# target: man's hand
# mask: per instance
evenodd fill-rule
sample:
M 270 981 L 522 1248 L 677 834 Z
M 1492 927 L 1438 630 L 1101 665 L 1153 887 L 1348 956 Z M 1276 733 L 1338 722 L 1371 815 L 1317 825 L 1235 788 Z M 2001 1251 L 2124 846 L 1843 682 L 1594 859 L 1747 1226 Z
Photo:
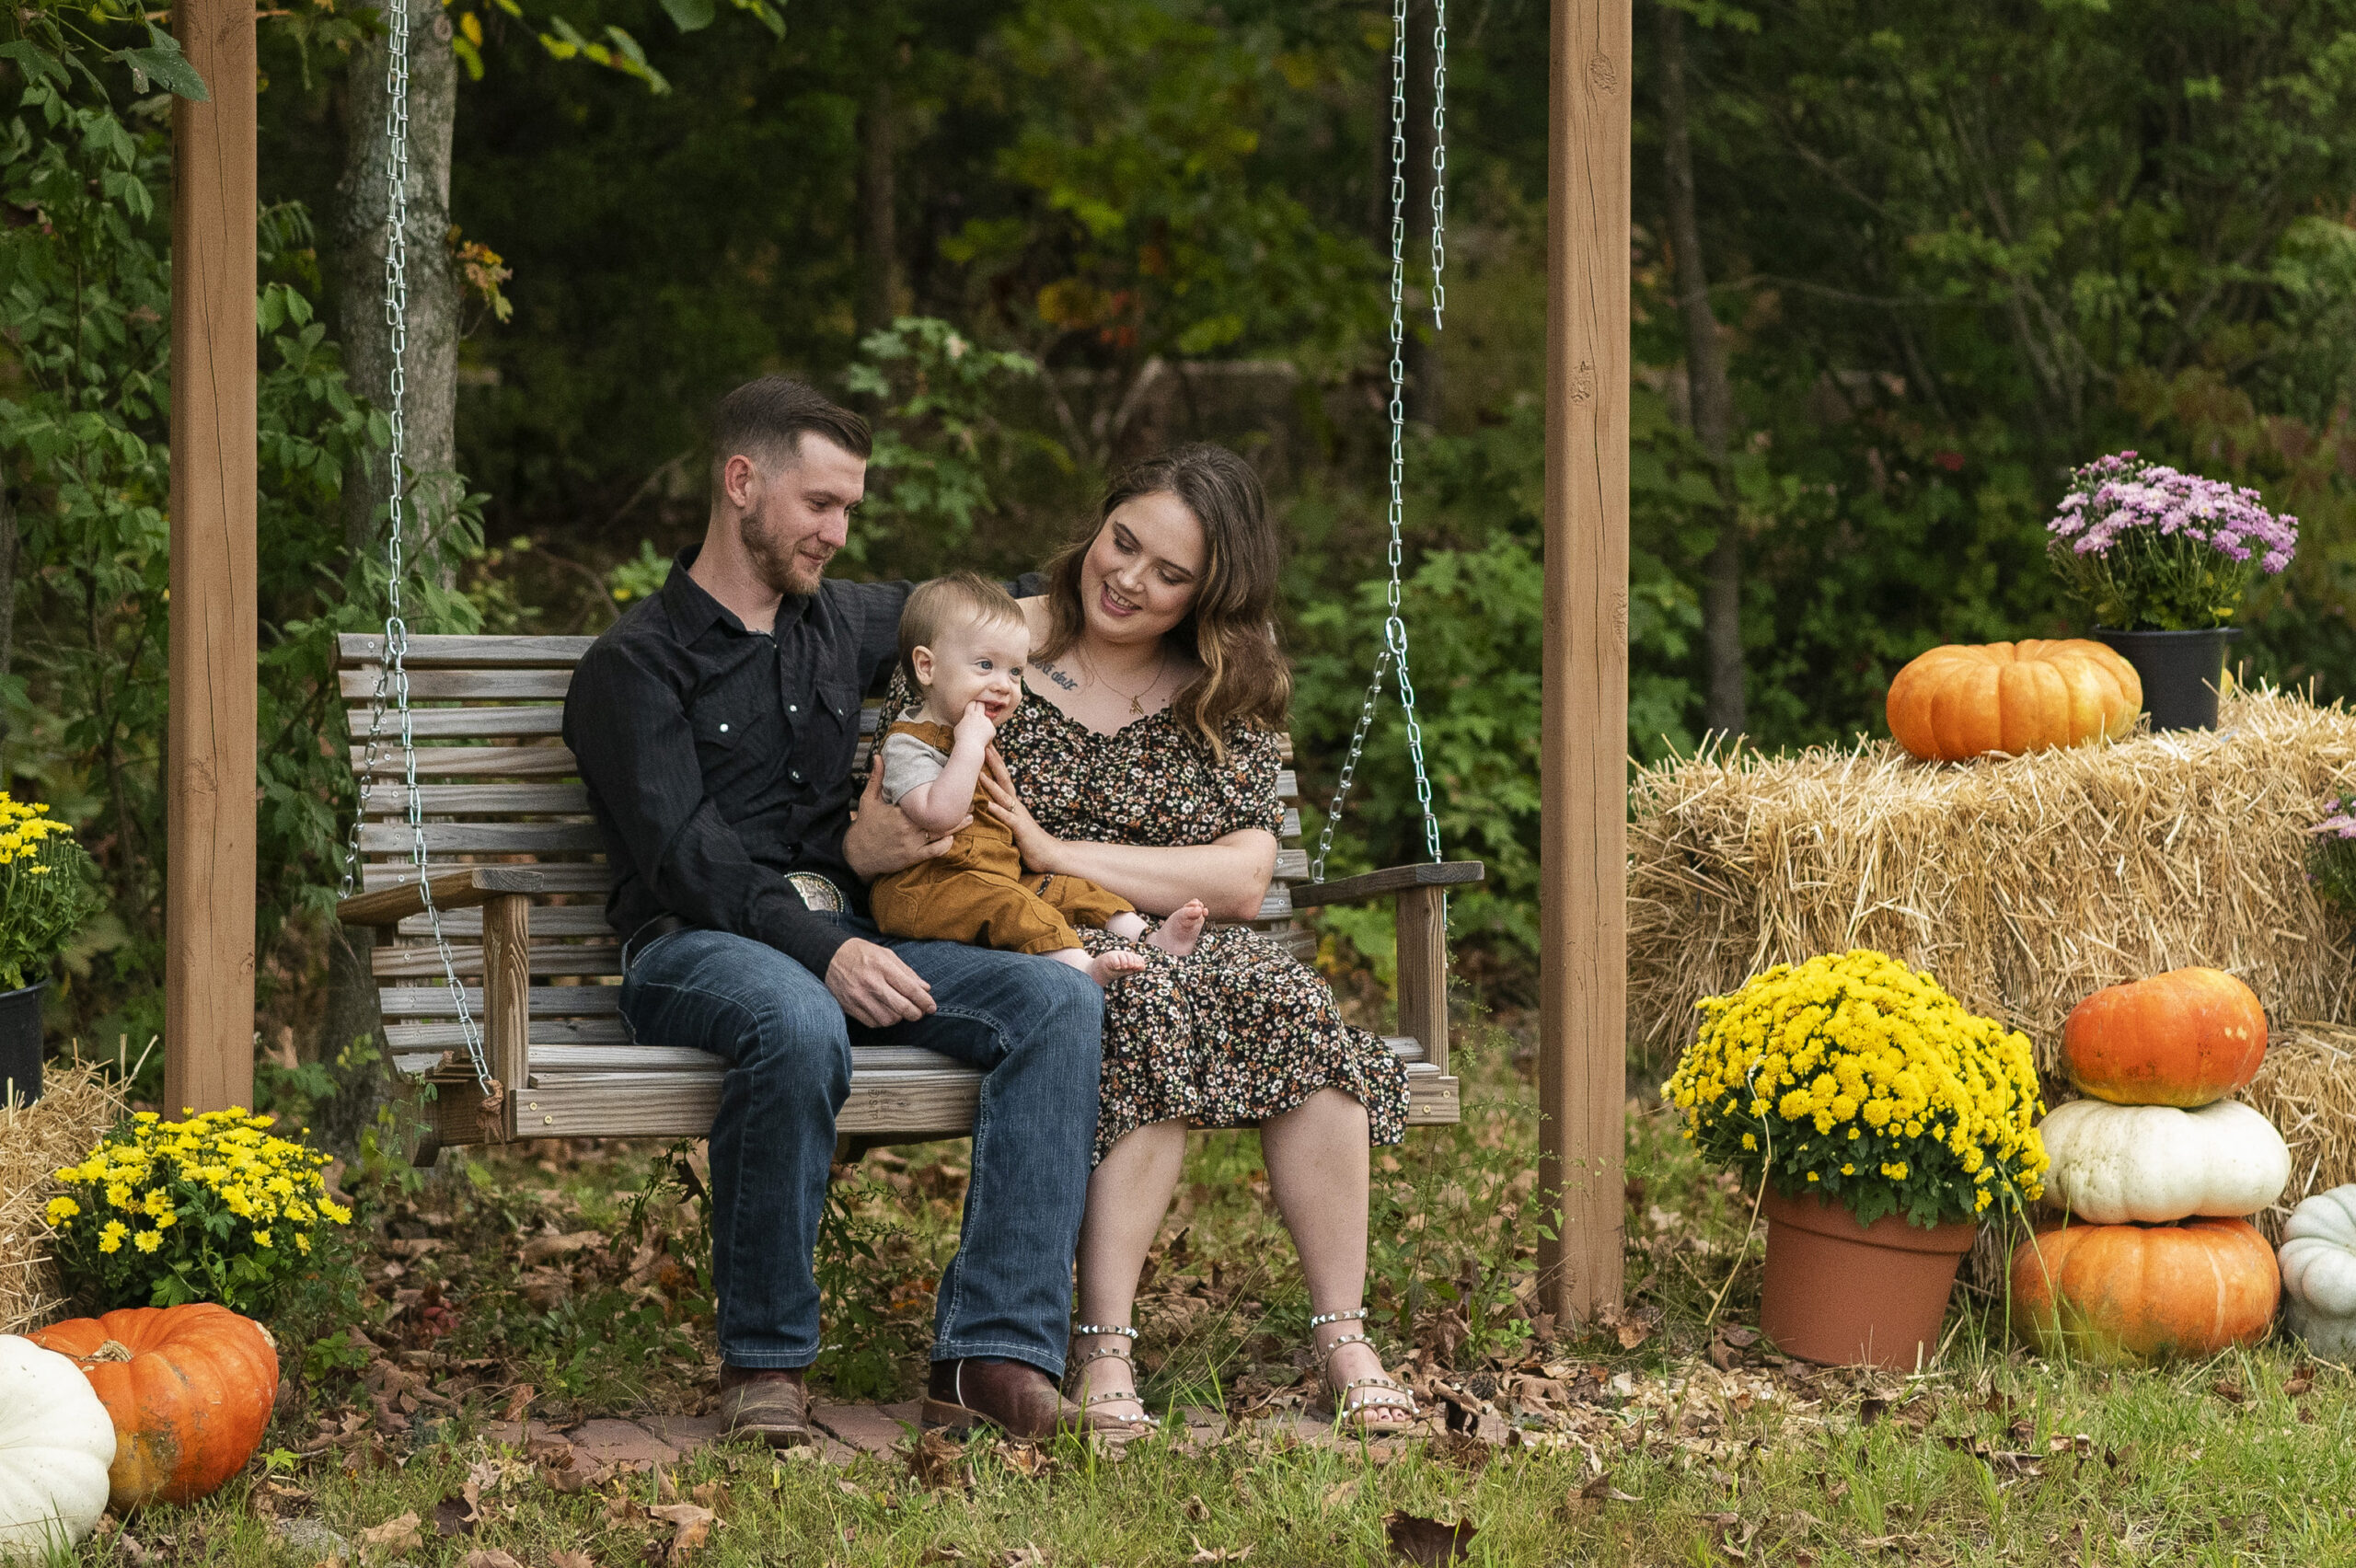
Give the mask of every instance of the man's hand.
M 930 836 L 907 818 L 905 813 L 884 802 L 882 795 L 882 768 L 879 763 L 872 770 L 853 821 L 844 836 L 843 848 L 846 861 L 861 880 L 869 882 L 944 853 L 952 847 L 954 833 L 973 822 L 970 813 L 941 836 Z
M 869 1027 L 883 1027 L 897 1022 L 914 1021 L 936 1011 L 929 984 L 894 952 L 883 945 L 854 938 L 837 949 L 824 980 L 826 987 L 851 1019 Z
M 983 704 L 978 700 L 969 702 L 953 731 L 957 745 L 987 746 L 995 739 L 996 726 L 989 718 Z

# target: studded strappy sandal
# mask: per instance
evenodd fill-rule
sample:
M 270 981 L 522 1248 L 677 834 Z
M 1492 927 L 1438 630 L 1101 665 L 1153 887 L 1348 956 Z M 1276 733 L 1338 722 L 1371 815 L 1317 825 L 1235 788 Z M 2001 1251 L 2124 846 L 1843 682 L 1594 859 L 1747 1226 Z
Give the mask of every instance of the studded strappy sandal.
M 1373 1344 L 1370 1337 L 1361 1332 L 1339 1334 L 1318 1351 L 1322 1383 L 1330 1402 L 1330 1412 L 1337 1422 L 1345 1423 L 1368 1435 L 1393 1432 L 1421 1413 L 1410 1389 L 1393 1378 L 1380 1375 L 1353 1379 L 1335 1387 L 1330 1364 L 1335 1352 L 1347 1344 Z M 1315 1315 L 1309 1320 L 1313 1341 L 1316 1330 L 1330 1323 L 1364 1322 L 1368 1314 L 1365 1308 Z M 1403 1418 L 1394 1423 L 1371 1419 L 1369 1412 L 1401 1412 Z
M 1140 1435 L 1160 1427 L 1160 1420 L 1143 1408 L 1135 1360 L 1130 1347 L 1138 1340 L 1138 1331 L 1131 1326 L 1075 1323 L 1071 1331 L 1073 1338 L 1107 1337 L 1126 1341 L 1126 1345 L 1094 1348 L 1070 1363 L 1068 1374 L 1073 1391 L 1083 1410 L 1092 1412 L 1097 1405 L 1126 1401 L 1139 1403 L 1142 1413 L 1133 1416 L 1104 1414 L 1098 1419 L 1120 1424 Z M 1084 1369 L 1101 1360 L 1117 1360 L 1129 1366 L 1133 1389 L 1124 1392 L 1079 1393 L 1085 1386 Z

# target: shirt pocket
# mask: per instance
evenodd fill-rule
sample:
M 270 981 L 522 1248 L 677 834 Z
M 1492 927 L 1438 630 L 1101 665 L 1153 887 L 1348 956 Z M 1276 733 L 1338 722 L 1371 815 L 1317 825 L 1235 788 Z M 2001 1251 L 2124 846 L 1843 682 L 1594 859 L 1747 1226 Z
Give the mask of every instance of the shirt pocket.
M 769 761 L 765 721 L 742 693 L 722 691 L 710 693 L 691 707 L 688 715 L 699 763 L 709 789 L 716 797 L 765 777 Z

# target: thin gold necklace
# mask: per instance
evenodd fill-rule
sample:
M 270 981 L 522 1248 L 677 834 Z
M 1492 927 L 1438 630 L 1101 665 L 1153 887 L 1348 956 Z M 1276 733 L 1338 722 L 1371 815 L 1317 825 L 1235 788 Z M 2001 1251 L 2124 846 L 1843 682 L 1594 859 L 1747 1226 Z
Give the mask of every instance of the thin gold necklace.
M 1145 712 L 1142 698 L 1159 685 L 1166 672 L 1169 653 L 1165 643 L 1154 673 L 1146 686 L 1134 694 L 1123 691 L 1104 678 L 1097 669 L 1091 656 L 1086 659 L 1090 674 L 1094 680 L 1128 699 L 1130 716 L 1141 716 Z

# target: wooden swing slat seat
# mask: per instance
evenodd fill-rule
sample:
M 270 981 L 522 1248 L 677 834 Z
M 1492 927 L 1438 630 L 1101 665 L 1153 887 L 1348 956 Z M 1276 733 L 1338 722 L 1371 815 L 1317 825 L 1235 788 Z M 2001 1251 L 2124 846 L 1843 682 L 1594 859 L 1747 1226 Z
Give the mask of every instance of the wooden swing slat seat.
M 619 1012 L 619 948 L 603 913 L 610 878 L 572 753 L 560 741 L 562 700 L 589 637 L 422 636 L 410 638 L 405 661 L 411 702 L 456 705 L 411 708 L 410 730 L 416 747 L 433 896 L 492 1077 L 510 1089 L 495 1130 L 504 1139 L 592 1136 L 676 1137 L 703 1136 L 717 1107 L 725 1063 L 699 1050 L 634 1042 Z M 398 1065 L 436 1086 L 428 1112 L 439 1145 L 478 1144 L 491 1136 L 439 951 L 414 879 L 398 713 L 384 713 L 366 819 L 361 826 L 362 890 L 338 905 L 341 921 L 380 932 L 372 958 L 388 1046 Z M 1320 883 L 1308 883 L 1295 774 L 1288 766 L 1278 783 L 1288 807 L 1276 875 L 1258 917 L 1247 924 L 1307 958 L 1316 939 L 1293 918 L 1300 908 L 1389 896 L 1396 901 L 1399 1036 L 1386 1043 L 1407 1067 L 1411 1124 L 1451 1124 L 1460 1118 L 1458 1079 L 1448 1071 L 1446 890 L 1483 880 L 1478 861 L 1413 865 Z M 858 1046 L 838 1132 L 862 1144 L 909 1142 L 968 1134 L 977 1102 L 979 1073 L 913 1046 Z M 354 772 L 362 770 L 384 639 L 352 633 L 341 637 L 340 689 L 349 707 Z

